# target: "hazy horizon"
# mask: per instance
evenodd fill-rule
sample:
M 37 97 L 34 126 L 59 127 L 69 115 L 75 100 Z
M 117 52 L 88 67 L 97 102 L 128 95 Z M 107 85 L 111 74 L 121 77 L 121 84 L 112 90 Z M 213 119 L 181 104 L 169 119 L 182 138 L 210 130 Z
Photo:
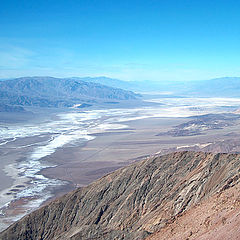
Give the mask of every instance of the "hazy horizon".
M 58 79 L 64 78 L 68 79 L 75 78 L 83 79 L 86 78 L 95 79 L 99 79 L 103 78 L 108 79 L 127 82 L 143 82 L 158 83 L 162 83 L 165 81 L 163 80 L 151 80 L 147 79 L 137 80 L 139 79 L 133 80 L 123 79 L 107 76 L 98 76 L 100 75 L 92 76 L 88 75 L 78 76 L 73 76 L 65 75 L 67 76 L 41 75 L 28 75 L 30 76 L 24 75 L 18 75 L 20 76 L 12 77 L 0 78 L 0 80 L 9 80 L 19 78 L 49 78 L 60 78 Z M 190 83 L 192 82 L 209 81 L 219 79 L 234 79 L 239 78 L 240 81 L 240 77 L 238 76 L 223 76 L 221 77 L 216 77 L 209 79 L 205 79 L 179 80 L 171 80 L 167 81 L 170 83 L 173 82 L 186 82 Z

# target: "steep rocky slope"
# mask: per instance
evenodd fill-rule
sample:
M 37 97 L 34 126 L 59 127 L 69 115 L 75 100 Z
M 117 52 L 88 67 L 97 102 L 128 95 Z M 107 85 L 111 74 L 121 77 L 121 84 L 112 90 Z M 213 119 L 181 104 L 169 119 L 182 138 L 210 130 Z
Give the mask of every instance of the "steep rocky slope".
M 232 240 L 236 240 L 240 239 L 240 184 L 239 181 L 236 185 L 224 191 L 220 191 L 209 198 L 202 201 L 185 212 L 177 217 L 158 232 L 155 233 L 146 239 L 148 240 L 175 240 L 173 239 L 182 240 L 226 240 L 230 239 Z
M 77 190 L 68 194 L 32 213 L 11 226 L 0 235 L 0 239 L 104 239 L 144 239 L 162 229 L 201 201 L 209 199 L 216 194 L 222 192 L 238 183 L 239 179 L 240 165 L 240 155 L 236 154 L 217 154 L 197 152 L 178 152 L 146 160 L 118 170 L 102 178 L 86 187 L 77 189 Z

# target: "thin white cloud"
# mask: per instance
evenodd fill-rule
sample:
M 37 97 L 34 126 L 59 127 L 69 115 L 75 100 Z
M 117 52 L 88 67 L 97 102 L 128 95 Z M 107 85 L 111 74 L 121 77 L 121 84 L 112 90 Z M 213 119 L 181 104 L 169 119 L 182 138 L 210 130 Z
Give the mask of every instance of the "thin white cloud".
M 28 66 L 30 62 L 32 57 L 34 56 L 34 52 L 30 50 L 23 48 L 15 46 L 9 45 L 1 45 L 0 48 L 0 66 L 2 70 L 1 70 L 2 72 L 5 68 L 6 70 L 13 69 L 20 69 Z

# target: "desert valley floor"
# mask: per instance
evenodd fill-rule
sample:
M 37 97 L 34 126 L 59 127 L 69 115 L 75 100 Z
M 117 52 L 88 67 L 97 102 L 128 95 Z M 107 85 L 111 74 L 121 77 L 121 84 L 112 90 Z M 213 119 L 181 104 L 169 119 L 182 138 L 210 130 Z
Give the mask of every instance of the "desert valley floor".
M 238 101 L 234 102 L 230 99 L 220 99 L 217 106 L 211 106 L 209 99 L 198 99 L 190 105 L 190 100 L 181 101 L 170 99 L 162 99 L 163 105 L 151 107 L 133 109 L 91 110 L 71 111 L 51 115 L 51 118 L 38 123 L 18 124 L 9 124 L 7 131 L 2 130 L 2 134 L 5 138 L 0 145 L 1 163 L 0 185 L 1 189 L 1 230 L 21 217 L 53 199 L 80 186 L 84 186 L 117 169 L 154 155 L 161 155 L 171 152 L 188 150 L 212 152 L 236 152 L 240 151 L 239 134 L 240 119 L 235 104 L 238 105 Z M 11 131 L 15 133 L 19 131 L 17 136 L 7 136 Z

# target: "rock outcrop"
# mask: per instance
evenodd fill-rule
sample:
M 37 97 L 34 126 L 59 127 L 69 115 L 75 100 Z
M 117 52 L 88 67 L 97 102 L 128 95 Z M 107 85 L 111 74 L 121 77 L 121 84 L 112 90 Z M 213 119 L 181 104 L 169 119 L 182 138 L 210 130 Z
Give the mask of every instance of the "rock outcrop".
M 236 240 L 240 240 L 240 184 L 239 182 L 230 188 L 215 194 L 199 203 L 175 218 L 174 221 L 170 222 L 164 227 L 159 231 L 150 236 L 145 240 L 187 240 L 229 240 L 227 239 Z
M 56 200 L 34 212 L 26 216 L 11 226 L 0 234 L 0 239 L 57 239 L 133 239 L 146 239 L 175 221 L 180 216 L 196 205 L 238 184 L 240 175 L 240 155 L 236 154 L 217 154 L 198 152 L 180 152 L 152 158 L 120 169 L 102 178 L 86 187 L 78 189 Z

